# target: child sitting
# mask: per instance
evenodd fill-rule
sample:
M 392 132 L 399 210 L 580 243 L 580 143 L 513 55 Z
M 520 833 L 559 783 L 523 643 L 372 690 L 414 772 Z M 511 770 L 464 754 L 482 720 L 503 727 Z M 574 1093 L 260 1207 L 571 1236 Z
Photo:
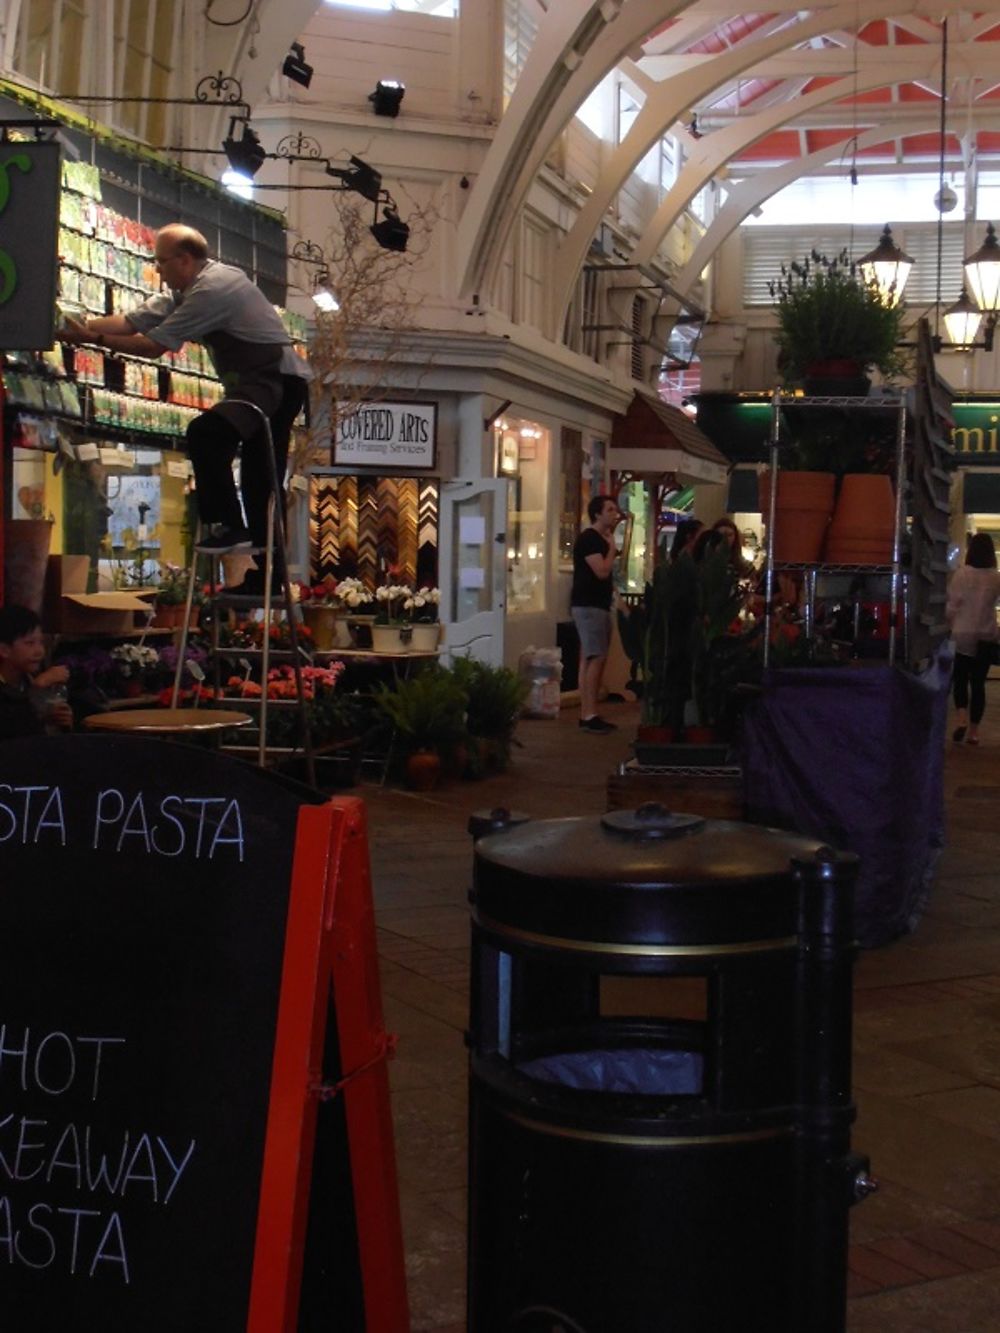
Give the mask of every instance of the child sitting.
M 33 611 L 20 605 L 0 606 L 0 740 L 21 736 L 40 735 L 52 730 L 70 730 L 73 726 L 73 713 L 65 699 L 47 697 L 46 689 L 65 684 L 69 677 L 68 669 L 58 665 L 41 672 L 45 652 L 40 619 Z

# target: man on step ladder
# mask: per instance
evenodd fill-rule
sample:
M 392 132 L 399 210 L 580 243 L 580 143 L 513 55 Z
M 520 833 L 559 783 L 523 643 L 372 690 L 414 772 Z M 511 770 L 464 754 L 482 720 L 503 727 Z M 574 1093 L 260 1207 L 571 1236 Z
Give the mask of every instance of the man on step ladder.
M 65 342 L 93 344 L 130 355 L 158 358 L 190 341 L 205 344 L 225 393 L 220 402 L 191 420 L 186 432 L 187 448 L 194 472 L 202 534 L 198 549 L 215 555 L 266 548 L 270 485 L 267 443 L 257 408 L 268 418 L 271 428 L 280 504 L 292 424 L 305 403 L 310 370 L 294 350 L 274 306 L 240 269 L 211 259 L 205 236 L 188 226 L 175 222 L 160 229 L 155 238 L 155 262 L 167 289 L 129 312 L 80 321 L 69 319 L 59 335 Z M 263 591 L 264 569 L 250 570 L 241 585 L 226 591 L 256 595 Z M 243 512 L 232 477 L 232 463 L 241 444 L 241 484 Z M 278 567 L 279 581 L 287 572 Z

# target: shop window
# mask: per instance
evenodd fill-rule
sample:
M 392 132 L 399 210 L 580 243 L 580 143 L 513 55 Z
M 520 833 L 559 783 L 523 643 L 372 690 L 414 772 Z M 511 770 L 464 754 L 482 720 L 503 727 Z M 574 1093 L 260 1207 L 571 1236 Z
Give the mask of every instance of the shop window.
M 388 568 L 398 571 L 395 581 L 419 585 L 437 585 L 439 490 L 437 480 L 416 477 L 338 476 L 316 474 L 311 478 L 309 527 L 310 533 L 310 577 L 315 580 L 329 574 L 336 578 L 359 577 L 372 589 L 385 581 Z
M 625 516 L 625 523 L 618 529 L 616 540 L 623 554 L 616 575 L 616 589 L 625 594 L 641 594 L 652 574 L 652 556 L 654 544 L 655 506 L 655 485 L 641 481 L 631 481 L 621 488 L 616 498 L 619 507 Z
M 552 264 L 551 260 L 552 242 L 551 232 L 545 224 L 526 218 L 523 225 L 521 255 L 520 309 L 514 313 L 517 320 L 543 331 L 546 325 L 547 304 L 550 292 Z
M 496 426 L 498 475 L 510 477 L 507 520 L 507 614 L 513 616 L 545 612 L 547 601 L 548 535 L 547 515 L 550 432 L 535 422 L 506 417 Z

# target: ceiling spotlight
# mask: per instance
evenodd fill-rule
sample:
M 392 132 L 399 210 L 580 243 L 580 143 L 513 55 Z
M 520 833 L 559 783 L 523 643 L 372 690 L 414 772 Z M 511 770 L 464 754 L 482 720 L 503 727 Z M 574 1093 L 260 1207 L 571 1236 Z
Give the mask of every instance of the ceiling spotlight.
M 400 105 L 405 93 L 405 84 L 395 80 L 379 80 L 373 93 L 369 94 L 368 100 L 372 102 L 375 114 L 395 118 L 399 113 Z
M 229 136 L 223 141 L 223 148 L 231 168 L 244 176 L 254 177 L 267 156 L 256 134 L 251 128 L 248 121 L 239 117 L 232 117 L 230 123 Z M 239 140 L 234 138 L 236 124 L 243 125 L 242 135 Z
M 319 310 L 325 313 L 336 313 L 340 308 L 340 304 L 330 283 L 330 278 L 328 270 L 324 269 L 318 273 L 312 295 L 312 299 Z
M 377 204 L 381 190 L 382 178 L 380 173 L 360 159 L 352 155 L 350 158 L 351 168 L 339 168 L 328 165 L 326 169 L 327 173 L 342 180 L 346 188 L 353 190 L 372 202 Z
M 305 61 L 304 46 L 299 43 L 292 43 L 289 55 L 285 58 L 282 69 L 283 75 L 308 89 L 313 75 L 313 67 Z
M 369 228 L 378 245 L 387 250 L 401 252 L 405 252 L 410 234 L 410 227 L 398 217 L 398 213 L 390 207 L 384 207 L 383 212 L 383 220 L 375 223 Z

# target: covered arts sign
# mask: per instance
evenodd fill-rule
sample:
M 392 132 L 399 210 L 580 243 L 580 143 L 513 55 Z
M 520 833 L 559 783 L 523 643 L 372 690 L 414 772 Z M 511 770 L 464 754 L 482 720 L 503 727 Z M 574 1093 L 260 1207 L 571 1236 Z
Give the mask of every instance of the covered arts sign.
M 434 468 L 436 459 L 436 404 L 421 402 L 378 401 L 357 405 L 339 404 L 334 441 L 334 465 L 377 467 L 408 470 Z
M 6 140 L 0 143 L 0 349 L 45 350 L 52 346 L 54 335 L 60 181 L 60 148 L 56 142 L 17 142 Z

